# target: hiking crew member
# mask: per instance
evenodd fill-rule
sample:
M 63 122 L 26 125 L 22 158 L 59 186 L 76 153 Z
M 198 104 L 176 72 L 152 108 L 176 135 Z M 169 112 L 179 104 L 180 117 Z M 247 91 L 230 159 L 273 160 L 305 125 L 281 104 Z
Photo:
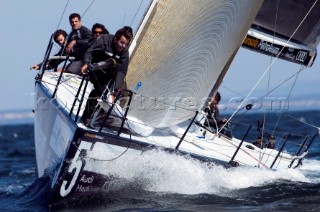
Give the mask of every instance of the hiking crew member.
M 112 101 L 115 99 L 115 95 L 122 84 L 126 75 L 128 69 L 129 59 L 128 45 L 132 39 L 132 35 L 126 29 L 122 28 L 117 31 L 115 35 L 105 35 L 96 40 L 88 49 L 84 57 L 84 61 L 85 65 L 81 69 L 82 74 L 85 74 L 89 66 L 89 77 L 94 86 L 94 89 L 91 93 L 84 112 L 83 116 L 87 118 L 92 113 L 97 102 L 96 99 L 101 97 L 102 94 L 106 88 L 110 89 Z

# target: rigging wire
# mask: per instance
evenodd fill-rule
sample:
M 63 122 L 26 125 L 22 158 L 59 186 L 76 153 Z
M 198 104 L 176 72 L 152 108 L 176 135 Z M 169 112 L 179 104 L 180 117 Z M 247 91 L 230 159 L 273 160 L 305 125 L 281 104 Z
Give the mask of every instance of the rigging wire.
M 320 127 L 318 126 L 313 125 L 304 121 L 302 121 L 302 120 L 287 114 L 283 114 L 283 115 L 293 119 L 297 121 L 302 123 L 303 124 L 308 125 L 306 126 L 312 127 L 318 130 L 318 131 L 320 135 Z
M 273 34 L 274 32 L 273 39 L 273 43 L 275 43 L 275 39 L 277 27 L 278 14 L 279 10 L 279 0 L 277 0 L 276 10 L 274 26 L 274 29 Z M 264 136 L 265 124 L 263 123 L 266 123 L 266 117 L 267 115 L 265 110 L 263 118 L 263 122 L 261 132 L 261 137 L 263 140 Z M 272 71 L 270 66 L 270 70 L 268 75 L 267 88 L 267 93 L 268 93 L 270 88 L 271 73 Z M 266 149 L 262 155 L 262 151 L 260 151 L 260 158 L 258 166 L 259 168 L 260 164 L 260 163 L 264 154 Z M 270 56 L 270 64 L 272 64 L 272 56 Z M 266 95 L 268 96 L 268 94 Z
M 235 94 L 236 94 L 242 97 L 244 97 L 246 96 L 234 90 L 223 85 L 222 85 L 219 87 L 223 87 L 223 88 L 232 92 Z
M 62 14 L 59 21 L 57 26 L 56 29 L 57 31 L 59 28 L 61 23 L 67 8 L 69 4 L 69 1 L 71 0 L 67 0 L 67 1 Z M 93 4 L 95 1 L 96 0 L 93 0 L 82 15 L 83 18 L 84 16 L 89 9 Z
M 56 30 L 58 30 L 59 26 L 60 26 L 61 22 L 66 10 L 69 3 L 69 0 L 67 0 L 67 2 L 64 9 L 59 21 L 58 25 L 57 26 Z
M 284 110 L 286 106 L 289 101 L 289 97 L 290 97 L 294 87 L 298 78 L 299 74 L 297 74 L 294 82 L 288 95 L 285 103 L 278 118 L 273 130 L 272 131 L 270 136 L 273 136 L 278 125 Z M 299 73 L 303 70 L 303 66 L 301 66 L 301 67 L 298 73 Z M 266 147 L 264 151 L 264 152 L 261 157 L 263 157 L 264 156 L 266 152 Z M 264 125 L 265 121 L 263 124 L 262 133 L 264 130 Z M 270 141 L 269 142 L 269 137 L 268 139 L 267 146 Z
M 287 41 L 285 45 L 282 48 L 273 60 L 271 64 L 270 64 L 262 75 L 250 91 L 245 98 L 234 112 L 229 118 L 226 123 L 230 121 L 233 117 L 242 107 L 244 103 L 245 102 L 247 101 L 249 97 L 252 93 L 257 87 L 265 76 L 269 71 L 271 67 L 276 62 L 280 55 L 283 50 L 291 40 L 292 38 L 293 37 L 304 22 L 305 20 L 309 15 L 312 10 L 315 6 L 318 1 L 319 0 L 315 1 L 309 10 L 300 23 Z M 222 127 L 223 128 L 225 125 Z
M 299 76 L 299 74 L 297 74 L 293 84 L 289 93 L 286 100 L 284 105 L 279 116 L 279 117 L 273 130 L 274 131 L 278 125 L 282 115 L 283 111 L 288 103 L 289 101 L 289 99 L 292 93 L 294 87 Z M 302 65 L 300 70 L 304 70 L 303 69 Z
M 299 71 L 286 79 L 279 83 L 275 87 L 268 91 L 265 95 L 261 96 L 259 97 L 261 98 L 254 100 L 257 102 L 261 101 L 265 98 L 271 93 L 276 90 L 280 87 L 287 83 L 290 80 L 301 72 L 302 72 L 301 68 Z M 245 97 L 245 96 L 224 86 L 223 86 L 225 89 L 230 90 L 230 91 L 240 95 L 240 96 Z M 244 110 L 243 113 L 239 113 L 239 112 L 236 114 L 244 114 L 248 112 L 248 110 Z M 248 106 L 243 106 L 243 107 L 239 109 L 241 110 L 247 107 Z M 233 122 L 235 122 L 236 118 L 233 118 Z M 253 106 L 254 108 L 254 105 Z
M 278 84 L 278 85 L 273 88 L 268 92 L 264 95 L 259 98 L 258 101 L 261 100 L 266 97 L 271 93 L 286 83 L 294 77 L 295 77 L 300 74 L 301 71 L 302 73 L 303 69 L 300 69 L 299 71 L 286 79 Z
M 304 70 L 300 70 L 291 76 L 281 82 L 270 90 L 264 95 L 262 96 L 258 99 L 255 101 L 260 101 L 265 98 L 271 93 L 276 90 L 280 87 L 282 86 L 294 77 Z M 228 90 L 237 94 L 243 97 L 244 97 L 246 96 L 242 94 L 232 90 L 233 89 L 230 89 L 224 86 L 221 86 Z M 240 108 L 241 111 L 243 109 L 247 106 L 243 106 L 245 107 Z M 247 111 L 248 110 L 244 111 L 247 112 Z
M 127 15 L 125 15 L 122 22 L 121 26 L 124 26 L 125 20 Z
M 131 27 L 140 9 L 144 0 L 141 0 L 141 2 L 132 20 L 130 24 L 130 28 Z
M 93 4 L 95 1 L 96 0 L 92 0 L 92 1 L 85 11 L 82 15 L 82 19 L 84 17 L 86 13 Z

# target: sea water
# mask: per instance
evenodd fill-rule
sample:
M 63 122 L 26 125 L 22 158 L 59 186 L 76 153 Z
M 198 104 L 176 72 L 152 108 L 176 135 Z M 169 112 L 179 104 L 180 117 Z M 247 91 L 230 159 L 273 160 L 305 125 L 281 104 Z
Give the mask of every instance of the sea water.
M 93 211 L 123 211 L 152 211 L 156 210 L 167 211 L 201 211 L 224 210 L 293 210 L 304 211 L 320 209 L 320 138 L 316 139 L 307 159 L 303 160 L 303 166 L 298 169 L 291 169 L 275 171 L 250 167 L 241 167 L 226 169 L 220 166 L 208 165 L 188 157 L 183 157 L 156 150 L 145 152 L 143 156 L 133 161 L 127 160 L 125 155 L 114 161 L 113 166 L 108 167 L 108 172 L 119 177 L 123 180 L 113 182 L 113 187 L 109 191 L 96 196 L 79 200 L 74 204 L 55 206 L 48 205 L 47 193 L 48 183 L 45 179 L 37 179 L 34 149 L 34 135 L 33 124 L 13 124 L 0 126 L 0 211 L 76 211 L 80 210 Z M 278 129 L 294 131 L 295 135 L 301 135 L 302 139 L 306 133 L 313 135 L 318 131 L 314 126 L 320 126 L 320 111 L 309 111 L 290 114 L 299 120 L 286 120 L 287 124 L 279 125 Z M 235 121 L 255 124 L 257 120 L 264 115 L 240 115 Z M 268 115 L 267 121 L 275 123 L 278 119 L 277 115 Z M 241 134 L 241 126 L 234 125 L 233 130 L 234 135 Z

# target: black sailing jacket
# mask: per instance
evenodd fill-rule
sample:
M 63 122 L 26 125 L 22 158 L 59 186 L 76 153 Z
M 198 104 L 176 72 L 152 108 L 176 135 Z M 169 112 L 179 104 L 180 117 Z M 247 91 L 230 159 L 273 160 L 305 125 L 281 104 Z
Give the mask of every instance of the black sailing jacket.
M 89 47 L 84 56 L 84 60 L 85 64 L 94 63 L 96 63 L 105 60 L 109 58 L 114 58 L 117 62 L 117 66 L 113 78 L 114 76 L 114 90 L 117 91 L 121 86 L 127 73 L 129 61 L 129 55 L 128 48 L 127 48 L 121 53 L 117 52 L 113 44 L 114 36 L 109 34 L 107 35 L 102 36 L 98 39 Z
M 84 26 L 82 26 L 77 30 L 73 30 L 68 38 L 67 44 L 68 44 L 72 41 L 76 40 L 76 44 L 73 48 L 72 50 L 72 54 L 73 56 L 74 54 L 76 62 L 78 60 L 82 60 L 84 55 L 87 48 L 86 48 L 89 44 L 90 41 L 92 41 L 92 33 L 89 29 Z

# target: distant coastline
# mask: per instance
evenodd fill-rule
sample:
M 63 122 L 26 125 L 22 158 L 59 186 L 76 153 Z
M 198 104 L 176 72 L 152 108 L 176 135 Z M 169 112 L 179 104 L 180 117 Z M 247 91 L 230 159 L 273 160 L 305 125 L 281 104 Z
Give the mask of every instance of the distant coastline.
M 12 125 L 29 124 L 33 124 L 34 122 L 34 114 L 31 109 L 21 109 L 17 110 L 11 109 L 13 110 L 8 110 L 0 111 L 0 125 Z

